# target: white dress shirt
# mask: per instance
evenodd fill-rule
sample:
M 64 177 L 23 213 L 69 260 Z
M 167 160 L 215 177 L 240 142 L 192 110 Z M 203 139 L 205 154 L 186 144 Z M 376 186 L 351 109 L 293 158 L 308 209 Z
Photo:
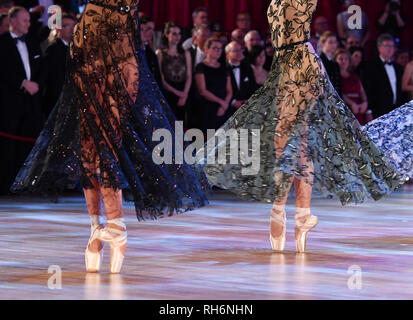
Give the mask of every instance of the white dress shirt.
M 206 57 L 205 53 L 198 47 L 196 47 L 196 53 L 195 62 L 195 66 L 196 66 L 200 63 L 204 61 Z
M 385 68 L 388 78 L 390 82 L 393 93 L 393 103 L 396 104 L 397 102 L 397 78 L 395 69 L 394 65 L 391 65 L 385 64 Z M 385 60 L 380 56 L 380 58 L 384 64 L 387 61 Z
M 30 80 L 31 78 L 31 71 L 29 55 L 26 43 L 18 40 L 16 45 L 20 55 L 21 59 L 23 63 L 26 75 L 26 80 Z M 10 31 L 11 37 L 14 39 L 19 37 Z

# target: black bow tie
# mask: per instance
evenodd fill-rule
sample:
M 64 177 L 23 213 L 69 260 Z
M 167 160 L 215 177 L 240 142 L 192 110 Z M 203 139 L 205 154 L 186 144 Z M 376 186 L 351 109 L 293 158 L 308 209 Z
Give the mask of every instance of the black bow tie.
M 26 36 L 24 35 L 21 36 L 16 38 L 14 38 L 16 45 L 18 41 L 26 42 L 24 41 L 26 41 Z
M 384 65 L 389 65 L 393 66 L 394 64 L 394 62 L 392 61 L 386 61 L 385 60 Z
M 238 69 L 240 69 L 240 65 L 237 66 L 231 65 L 231 70 Z

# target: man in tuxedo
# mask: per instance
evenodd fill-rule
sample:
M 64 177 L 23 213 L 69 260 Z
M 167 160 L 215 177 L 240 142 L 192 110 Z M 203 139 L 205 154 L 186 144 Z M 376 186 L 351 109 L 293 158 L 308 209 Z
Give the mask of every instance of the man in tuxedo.
M 158 59 L 152 47 L 153 40 L 155 28 L 155 24 L 152 18 L 147 16 L 143 16 L 140 20 L 141 32 L 141 39 L 144 44 L 145 48 L 145 54 L 146 58 L 149 68 L 153 75 L 161 91 L 163 90 L 162 76 L 161 75 Z
M 44 73 L 40 47 L 39 43 L 27 36 L 30 25 L 30 16 L 27 10 L 22 7 L 13 7 L 9 12 L 9 19 L 10 27 L 9 31 L 0 35 L 0 86 L 0 136 L 1 150 L 8 150 L 1 158 L 0 173 L 0 193 L 6 194 L 19 169 L 33 146 L 33 142 L 20 141 L 17 137 L 36 139 L 43 124 L 41 108 L 41 90 L 44 79 Z
M 76 23 L 76 19 L 72 16 L 65 13 L 62 17 L 62 29 L 57 29 L 57 38 L 46 50 L 45 64 L 47 68 L 47 72 L 45 80 L 45 86 L 46 90 L 44 103 L 43 106 L 43 110 L 46 120 L 59 98 L 64 84 L 66 72 L 66 62 L 70 43 Z
M 377 41 L 377 46 L 379 54 L 379 57 L 369 62 L 366 67 L 361 76 L 363 85 L 367 95 L 369 105 L 373 112 L 374 117 L 379 117 L 390 112 L 402 104 L 402 82 L 403 70 L 402 66 L 394 63 L 393 59 L 396 49 L 394 38 L 389 34 L 381 34 Z
M 249 63 L 243 63 L 244 57 L 242 47 L 238 42 L 232 41 L 227 45 L 225 49 L 227 60 L 227 66 L 229 74 L 230 73 L 233 92 L 233 97 L 230 106 L 225 115 L 226 119 L 228 119 L 249 99 L 256 89 L 257 84 L 256 84 L 253 70 Z
M 340 68 L 338 64 L 334 59 L 334 54 L 338 47 L 338 43 L 337 38 L 335 34 L 329 31 L 323 33 L 320 39 L 322 50 L 320 57 L 325 68 L 331 83 L 340 96 L 342 91 L 341 88 L 341 77 Z

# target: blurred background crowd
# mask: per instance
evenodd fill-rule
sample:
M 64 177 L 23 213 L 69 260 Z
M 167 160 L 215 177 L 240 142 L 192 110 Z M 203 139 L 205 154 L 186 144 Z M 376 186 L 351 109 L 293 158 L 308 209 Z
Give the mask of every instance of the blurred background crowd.
M 217 129 L 265 82 L 271 69 L 274 53 L 265 13 L 270 0 L 211 1 L 155 1 L 143 1 L 139 13 L 142 39 L 148 64 L 157 82 L 178 120 L 182 120 L 186 129 L 199 127 L 205 134 L 207 129 Z M 8 188 L 31 148 L 45 121 L 59 98 L 65 78 L 65 63 L 72 34 L 87 1 L 77 0 L 0 0 L 0 148 L 3 154 L 0 165 L 0 194 L 8 194 Z M 320 0 L 317 13 L 313 19 L 311 43 L 319 54 L 333 85 L 362 125 L 394 109 L 413 98 L 413 41 L 410 41 L 409 16 L 413 10 L 412 3 L 406 0 L 377 0 L 373 9 L 366 5 L 370 1 L 338 0 Z M 48 7 L 55 4 L 60 6 L 64 12 L 61 29 L 52 30 L 48 28 Z M 362 29 L 350 29 L 348 7 L 360 3 L 362 10 Z M 196 7 L 198 2 L 206 5 Z

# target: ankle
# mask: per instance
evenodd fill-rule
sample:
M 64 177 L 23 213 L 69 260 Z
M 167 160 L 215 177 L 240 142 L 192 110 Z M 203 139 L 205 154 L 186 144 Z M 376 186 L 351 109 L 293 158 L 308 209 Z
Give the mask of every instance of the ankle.
M 301 208 L 297 207 L 296 209 L 295 216 L 295 220 L 298 222 L 304 223 L 310 216 L 311 218 L 311 212 L 310 208 Z
M 283 215 L 285 215 L 285 205 L 280 205 L 274 204 L 272 208 L 271 213 L 274 213 L 278 215 L 278 214 Z

